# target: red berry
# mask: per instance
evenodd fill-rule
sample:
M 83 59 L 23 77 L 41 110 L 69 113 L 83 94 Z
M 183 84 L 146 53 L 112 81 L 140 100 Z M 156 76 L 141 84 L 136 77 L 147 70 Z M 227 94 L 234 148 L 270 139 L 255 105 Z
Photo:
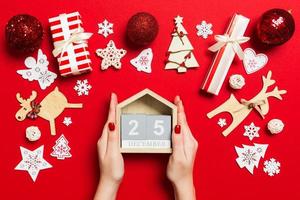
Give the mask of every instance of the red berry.
M 269 45 L 279 45 L 284 43 L 288 41 L 292 36 L 294 32 L 295 28 L 295 24 L 293 16 L 288 11 L 281 9 L 272 9 L 265 12 L 258 23 L 256 29 L 257 38 L 263 43 Z

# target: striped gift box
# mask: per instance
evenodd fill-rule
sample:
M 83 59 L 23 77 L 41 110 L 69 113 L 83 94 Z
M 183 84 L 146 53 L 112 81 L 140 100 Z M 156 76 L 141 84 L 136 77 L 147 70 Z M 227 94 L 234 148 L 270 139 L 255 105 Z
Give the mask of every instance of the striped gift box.
M 215 95 L 219 95 L 218 94 L 222 86 L 235 55 L 235 53 L 232 47 L 233 46 L 225 45 L 218 51 L 217 52 L 215 56 L 202 86 L 202 90 Z M 225 35 L 233 36 L 235 37 L 239 37 L 243 36 L 249 23 L 249 18 L 247 18 L 239 14 L 234 14 L 234 15 L 225 33 Z
M 90 56 L 88 49 L 88 45 L 85 41 L 85 43 L 70 43 L 64 50 L 62 56 L 60 53 L 57 58 L 59 65 L 59 69 L 61 76 L 67 77 L 65 76 L 77 75 L 88 72 L 92 71 Z M 82 25 L 82 21 L 79 12 L 75 12 L 67 14 L 61 14 L 58 16 L 49 19 L 51 33 L 53 39 L 54 47 L 58 47 L 58 44 L 69 39 L 73 33 L 81 29 L 84 31 Z

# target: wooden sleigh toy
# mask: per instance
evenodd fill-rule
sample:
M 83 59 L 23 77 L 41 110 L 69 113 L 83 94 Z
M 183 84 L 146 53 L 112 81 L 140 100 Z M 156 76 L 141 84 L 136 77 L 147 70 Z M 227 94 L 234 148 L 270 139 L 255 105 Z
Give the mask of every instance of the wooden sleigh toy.
M 17 112 L 15 116 L 18 121 L 22 121 L 26 119 L 27 117 L 33 119 L 37 118 L 38 116 L 44 119 L 49 121 L 50 125 L 50 129 L 51 135 L 56 135 L 55 120 L 64 110 L 66 108 L 81 108 L 84 106 L 80 103 L 68 103 L 67 99 L 63 93 L 59 91 L 58 87 L 56 87 L 53 91 L 48 94 L 41 102 L 40 104 L 36 104 L 34 100 L 35 100 L 37 96 L 37 92 L 33 90 L 31 96 L 27 99 L 23 99 L 19 93 L 16 94 L 16 97 L 19 102 L 21 107 Z

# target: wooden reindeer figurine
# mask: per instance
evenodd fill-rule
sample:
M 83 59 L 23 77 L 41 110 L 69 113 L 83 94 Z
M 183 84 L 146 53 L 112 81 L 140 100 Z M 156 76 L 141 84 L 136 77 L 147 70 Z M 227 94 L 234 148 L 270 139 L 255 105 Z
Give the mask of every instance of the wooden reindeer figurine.
M 220 113 L 224 112 L 228 112 L 232 117 L 232 122 L 228 128 L 221 133 L 225 136 L 230 134 L 232 130 L 233 130 L 247 117 L 250 112 L 254 109 L 260 114 L 263 119 L 264 115 L 268 113 L 269 109 L 269 105 L 268 100 L 269 97 L 274 97 L 278 99 L 282 100 L 281 95 L 286 93 L 286 90 L 278 90 L 277 85 L 272 92 L 267 92 L 268 87 L 274 84 L 276 80 L 271 80 L 272 72 L 268 71 L 267 78 L 263 75 L 263 87 L 261 91 L 254 97 L 248 101 L 243 99 L 239 102 L 232 93 L 230 98 L 218 107 L 212 111 L 207 114 L 208 118 L 211 118 Z
M 57 87 L 45 97 L 40 104 L 35 104 L 34 101 L 35 100 L 37 96 L 37 92 L 33 90 L 31 96 L 27 99 L 26 100 L 21 97 L 20 93 L 16 93 L 16 97 L 20 104 L 21 108 L 17 111 L 16 116 L 15 116 L 18 121 L 23 121 L 26 117 L 35 118 L 38 116 L 42 117 L 44 119 L 48 120 L 50 123 L 50 129 L 51 135 L 56 135 L 55 122 L 56 117 L 60 115 L 66 107 L 67 108 L 83 108 L 82 104 L 80 104 L 68 103 L 67 99 L 64 95 L 64 94 L 59 91 L 58 87 Z

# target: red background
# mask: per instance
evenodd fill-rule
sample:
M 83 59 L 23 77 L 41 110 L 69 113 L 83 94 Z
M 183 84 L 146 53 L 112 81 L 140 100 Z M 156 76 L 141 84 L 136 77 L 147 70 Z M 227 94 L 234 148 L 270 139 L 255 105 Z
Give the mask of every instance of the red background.
M 265 51 L 255 50 L 267 54 L 270 60 L 265 68 L 251 75 L 246 74 L 241 63 L 236 59 L 228 74 L 241 73 L 246 79 L 247 85 L 241 90 L 234 93 L 239 98 L 250 98 L 256 94 L 262 87 L 261 76 L 271 70 L 279 88 L 289 90 L 282 101 L 270 99 L 270 110 L 264 121 L 254 112 L 236 129 L 225 139 L 221 134 L 221 128 L 216 124 L 219 117 L 225 116 L 229 122 L 229 115 L 220 115 L 209 121 L 205 115 L 229 97 L 231 91 L 227 85 L 228 77 L 219 95 L 212 98 L 198 91 L 214 55 L 206 50 L 214 41 L 212 36 L 205 40 L 196 36 L 195 26 L 203 20 L 213 23 L 214 34 L 223 34 L 233 13 L 238 12 L 252 19 L 245 35 L 251 35 L 258 19 L 264 11 L 276 7 L 291 9 L 297 24 L 299 20 L 299 2 L 295 0 L 278 1 L 266 0 L 238 1 L 234 0 L 222 1 L 217 0 L 201 1 L 180 0 L 166 1 L 97 1 L 93 0 L 63 1 L 22 1 L 12 0 L 1 2 L 0 37 L 1 83 L 1 132 L 0 199 L 92 199 L 99 179 L 99 173 L 96 144 L 107 115 L 108 104 L 111 92 L 117 92 L 120 101 L 147 87 L 155 91 L 171 101 L 177 93 L 182 97 L 192 131 L 199 142 L 199 147 L 195 164 L 194 175 L 197 198 L 206 200 L 217 199 L 300 199 L 299 186 L 299 162 L 300 138 L 298 124 L 299 100 L 299 62 L 298 64 L 300 34 L 297 25 L 295 33 L 291 40 L 282 46 Z M 48 19 L 61 13 L 79 11 L 82 16 L 85 30 L 95 34 L 89 41 L 94 71 L 90 74 L 68 78 L 58 78 L 53 85 L 44 91 L 40 89 L 37 83 L 24 80 L 15 71 L 24 68 L 25 55 L 17 57 L 9 54 L 5 48 L 4 27 L 9 18 L 16 14 L 27 13 L 35 16 L 41 20 L 45 30 L 45 34 L 41 49 L 48 55 L 50 70 L 57 72 L 57 64 L 51 53 L 53 48 L 50 37 Z M 133 154 L 124 156 L 125 162 L 125 176 L 119 191 L 118 199 L 173 199 L 172 189 L 165 175 L 168 155 Z M 37 91 L 39 101 L 55 87 L 59 86 L 60 90 L 65 93 L 70 102 L 84 102 L 84 108 L 77 110 L 68 109 L 56 119 L 58 136 L 50 136 L 48 121 L 41 119 L 34 121 L 26 120 L 18 123 L 13 116 L 20 107 L 14 96 L 19 91 L 26 98 L 33 89 Z M 124 39 L 125 28 L 129 17 L 139 11 L 148 11 L 157 18 L 160 28 L 157 38 L 150 46 L 154 53 L 153 72 L 149 74 L 138 72 L 129 64 L 129 60 L 136 56 L 142 49 L 129 49 Z M 269 144 L 265 159 L 273 157 L 281 161 L 281 173 L 272 178 L 263 172 L 263 159 L 252 176 L 246 169 L 240 169 L 235 160 L 237 156 L 234 147 L 253 143 L 243 136 L 243 126 L 252 122 L 261 127 L 260 136 L 253 142 Z M 178 14 L 184 17 L 184 25 L 189 34 L 188 36 L 195 49 L 194 53 L 201 67 L 183 74 L 178 74 L 174 71 L 164 71 L 165 54 L 171 41 L 170 34 L 173 28 L 173 18 Z M 13 170 L 21 159 L 19 145 L 33 150 L 41 145 L 45 145 L 45 158 L 54 168 L 41 171 L 35 183 L 31 179 L 28 173 Z M 96 49 L 105 47 L 110 39 L 114 40 L 118 48 L 124 48 L 129 51 L 122 60 L 122 69 L 118 71 L 111 69 L 102 72 L 99 67 L 101 61 L 94 53 Z M 64 133 L 70 142 L 72 158 L 60 161 L 50 156 L 51 149 L 60 133 Z M 283 133 L 276 136 L 270 136 L 265 129 L 267 122 L 274 118 L 280 118 L 286 125 Z M 93 87 L 89 96 L 78 97 L 73 88 L 77 79 L 87 79 Z M 25 128 L 31 125 L 38 125 L 42 132 L 42 138 L 34 143 L 27 142 L 25 136 Z M 105 19 L 114 23 L 114 34 L 105 38 L 97 33 L 97 24 Z M 63 116 L 72 116 L 73 124 L 67 127 L 62 124 Z M 242 46 L 255 48 L 252 41 Z

